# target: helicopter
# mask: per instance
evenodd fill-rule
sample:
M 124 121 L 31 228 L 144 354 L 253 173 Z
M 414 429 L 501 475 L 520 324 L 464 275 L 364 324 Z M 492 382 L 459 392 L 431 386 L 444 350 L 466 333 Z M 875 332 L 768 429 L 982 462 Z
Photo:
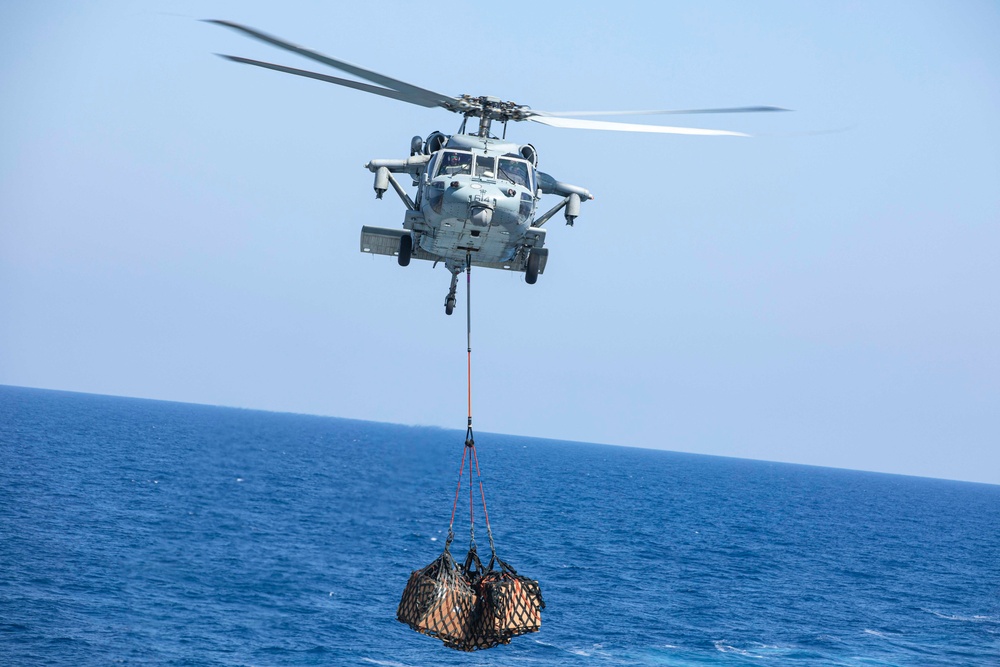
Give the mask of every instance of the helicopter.
M 392 187 L 406 208 L 401 228 L 362 226 L 360 248 L 362 252 L 396 257 L 399 266 L 408 266 L 412 258 L 443 263 L 452 276 L 444 311 L 451 316 L 455 307 L 458 276 L 472 266 L 523 272 L 526 284 L 534 284 L 544 272 L 548 257 L 544 224 L 562 210 L 567 225 L 572 226 L 580 213 L 581 203 L 595 199 L 588 189 L 559 181 L 538 168 L 538 154 L 533 145 L 506 141 L 507 123 L 529 121 L 559 128 L 712 136 L 750 136 L 733 131 L 602 121 L 578 116 L 769 112 L 787 110 L 771 106 L 706 109 L 575 112 L 546 112 L 490 96 L 450 96 L 425 89 L 308 49 L 241 24 L 223 20 L 208 21 L 371 82 L 367 83 L 238 56 L 217 54 L 228 60 L 330 83 L 424 107 L 439 107 L 464 116 L 457 132 L 451 136 L 436 130 L 425 138 L 413 136 L 408 157 L 401 159 L 373 159 L 364 166 L 374 174 L 374 190 L 378 200 Z M 562 198 L 553 207 L 536 217 L 536 209 L 544 194 Z M 408 174 L 417 193 L 411 198 L 396 176 Z M 493 135 L 493 122 L 503 124 L 502 137 Z M 477 119 L 477 127 L 466 130 L 470 118 Z

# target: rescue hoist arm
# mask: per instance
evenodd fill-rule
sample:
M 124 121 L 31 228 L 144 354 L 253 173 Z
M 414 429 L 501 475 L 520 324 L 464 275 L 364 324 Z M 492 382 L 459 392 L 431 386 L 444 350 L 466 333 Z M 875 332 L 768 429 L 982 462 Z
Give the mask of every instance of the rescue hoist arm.
M 418 180 L 429 162 L 430 156 L 420 155 L 401 160 L 380 159 L 370 161 L 365 167 L 375 174 L 374 189 L 379 200 L 391 184 L 408 210 L 416 210 L 416 205 L 391 173 L 409 173 L 414 180 Z
M 563 199 L 555 206 L 531 223 L 531 228 L 538 228 L 542 226 L 557 213 L 562 209 L 567 206 L 570 200 L 569 195 Z M 571 226 L 573 223 L 567 215 L 567 224 Z
M 594 199 L 593 195 L 587 189 L 558 181 L 546 173 L 539 171 L 537 172 L 539 188 L 543 194 L 554 194 L 564 196 L 563 200 L 531 224 L 534 227 L 540 227 L 565 206 L 566 225 L 572 226 L 579 215 L 581 202 Z

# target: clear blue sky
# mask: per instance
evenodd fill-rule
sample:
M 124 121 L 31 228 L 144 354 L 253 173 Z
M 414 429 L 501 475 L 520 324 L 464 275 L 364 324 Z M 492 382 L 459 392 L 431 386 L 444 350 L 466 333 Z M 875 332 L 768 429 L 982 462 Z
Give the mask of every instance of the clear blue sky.
M 406 156 L 411 135 L 457 130 L 457 116 L 227 62 L 211 54 L 223 52 L 313 68 L 313 64 L 195 18 L 232 19 L 446 94 L 489 94 L 547 110 L 775 105 L 797 110 L 789 115 L 669 117 L 662 120 L 766 135 L 751 139 L 576 132 L 523 123 L 507 135 L 537 146 L 544 171 L 595 192 L 574 228 L 550 222 L 548 269 L 535 286 L 502 272 L 474 271 L 475 412 L 478 430 L 1000 483 L 1000 4 L 970 2 L 459 3 L 451 6 L 389 1 L 370 11 L 364 3 L 158 2 L 5 2 L 0 7 L 0 384 L 7 384 L 464 428 L 465 310 L 443 315 L 448 273 L 419 261 L 407 268 L 357 252 L 360 225 L 398 226 L 403 207 L 391 197 L 375 201 L 365 161 Z

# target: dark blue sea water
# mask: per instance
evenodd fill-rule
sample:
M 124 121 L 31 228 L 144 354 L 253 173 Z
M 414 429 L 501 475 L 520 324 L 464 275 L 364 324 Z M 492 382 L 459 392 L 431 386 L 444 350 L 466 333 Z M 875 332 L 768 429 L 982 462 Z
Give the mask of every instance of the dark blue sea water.
M 498 553 L 520 571 L 540 580 L 547 604 L 540 633 L 515 638 L 511 645 L 471 654 L 457 653 L 393 620 L 398 599 L 411 570 L 429 563 L 443 549 L 465 432 L 7 387 L 0 387 L 0 664 L 9 665 L 613 665 L 1000 665 L 1000 487 L 477 433 L 477 446 Z M 456 526 L 456 553 L 467 540 L 467 522 Z

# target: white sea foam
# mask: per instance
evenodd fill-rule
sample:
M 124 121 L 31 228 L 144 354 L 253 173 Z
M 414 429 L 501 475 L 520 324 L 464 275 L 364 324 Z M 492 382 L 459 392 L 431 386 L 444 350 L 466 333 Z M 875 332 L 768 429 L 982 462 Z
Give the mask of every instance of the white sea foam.
M 379 660 L 365 657 L 366 658 L 362 658 L 362 662 L 365 662 L 386 667 L 411 667 L 411 666 L 401 662 Z
M 994 617 L 983 615 L 976 615 L 968 616 L 956 614 L 947 614 L 929 609 L 923 608 L 921 610 L 943 619 L 963 622 L 978 623 L 993 623 L 1000 622 L 1000 620 Z
M 594 644 L 591 649 L 587 649 L 576 647 L 566 648 L 536 639 L 535 638 L 535 643 L 539 645 L 559 650 L 569 654 L 584 657 L 592 657 L 594 651 L 598 651 L 602 648 L 602 644 Z
M 747 657 L 760 659 L 767 658 L 773 658 L 776 653 L 784 653 L 793 649 L 776 645 L 753 642 L 750 645 L 743 648 L 727 644 L 722 639 L 714 642 L 715 649 L 723 653 L 731 653 Z
M 733 653 L 747 657 L 764 657 L 753 655 L 750 651 L 726 644 L 721 639 L 714 642 L 715 649 L 723 653 Z

